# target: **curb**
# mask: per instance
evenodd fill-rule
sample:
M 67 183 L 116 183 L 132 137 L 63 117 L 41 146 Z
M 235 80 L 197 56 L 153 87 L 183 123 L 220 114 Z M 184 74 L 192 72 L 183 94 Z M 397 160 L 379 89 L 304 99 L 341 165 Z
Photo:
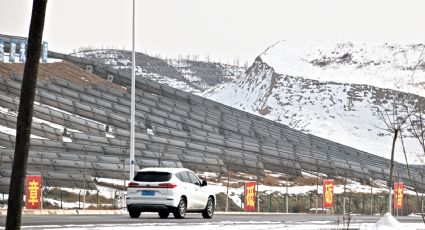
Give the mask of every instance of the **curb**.
M 127 215 L 128 213 L 126 209 L 112 210 L 93 210 L 71 209 L 44 209 L 40 210 L 38 209 L 34 210 L 28 209 L 22 209 L 22 216 L 37 216 L 42 215 L 40 216 L 59 215 Z M 216 211 L 215 214 L 222 215 L 291 215 L 295 213 L 287 213 L 265 212 L 232 212 Z M 7 209 L 0 209 L 0 216 L 7 216 Z M 299 215 L 303 213 L 296 214 Z
M 49 215 L 120 215 L 127 214 L 127 210 L 88 210 L 66 209 L 49 209 L 37 210 L 23 209 L 22 211 L 22 215 L 24 216 L 28 216 Z M 0 216 L 6 216 L 7 214 L 7 209 L 0 209 Z

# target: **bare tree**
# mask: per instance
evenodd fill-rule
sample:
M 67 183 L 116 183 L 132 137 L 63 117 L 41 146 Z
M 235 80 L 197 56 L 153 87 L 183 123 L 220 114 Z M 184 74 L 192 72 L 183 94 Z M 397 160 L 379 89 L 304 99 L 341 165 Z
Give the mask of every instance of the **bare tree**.
M 198 61 L 199 56 L 197 54 L 193 54 L 192 57 L 193 62 L 194 61 Z
M 384 130 L 392 134 L 393 136 L 391 151 L 390 171 L 389 180 L 388 187 L 389 185 L 388 204 L 388 212 L 391 213 L 391 205 L 392 197 L 391 193 L 392 189 L 393 181 L 392 181 L 394 165 L 394 154 L 396 141 L 399 134 L 405 126 L 406 122 L 409 117 L 409 112 L 405 109 L 404 105 L 404 101 L 400 94 L 401 93 L 397 93 L 393 98 L 392 103 L 390 103 L 388 107 L 382 106 L 377 108 L 377 114 L 380 120 L 384 122 L 385 126 Z
M 34 0 L 33 3 L 32 15 L 28 38 L 27 62 L 25 63 L 23 79 L 21 90 L 19 110 L 17 122 L 15 149 L 9 192 L 8 207 L 6 225 L 6 229 L 20 229 L 21 224 L 21 220 L 23 200 L 24 184 L 27 166 L 31 129 L 34 101 L 37 79 L 42 42 L 47 1 L 48 0 Z
M 413 187 L 414 191 L 415 192 L 418 204 L 421 204 L 421 200 L 419 194 L 417 190 L 417 186 L 416 181 L 412 178 L 410 170 L 409 163 L 407 158 L 407 154 L 404 142 L 403 135 L 402 131 L 400 131 L 400 138 L 402 146 L 403 152 L 405 158 L 408 175 L 410 182 L 410 183 Z M 424 130 L 421 130 L 422 135 L 420 136 L 422 137 L 416 136 L 417 132 L 415 131 L 413 131 L 414 134 L 417 140 L 423 144 L 423 136 Z M 423 211 L 421 209 L 421 215 L 423 222 L 424 224 L 425 222 L 425 216 Z M 410 117 L 409 119 L 411 121 L 412 121 Z M 421 141 L 422 139 L 422 143 Z M 422 146 L 423 148 L 423 145 Z

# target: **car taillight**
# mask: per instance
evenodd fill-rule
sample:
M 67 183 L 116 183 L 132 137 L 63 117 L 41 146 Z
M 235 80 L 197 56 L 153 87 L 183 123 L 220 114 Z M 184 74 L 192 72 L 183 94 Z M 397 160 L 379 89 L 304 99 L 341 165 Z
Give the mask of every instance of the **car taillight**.
M 160 188 L 174 188 L 178 185 L 171 183 L 162 183 L 157 186 Z
M 140 185 L 139 184 L 134 182 L 130 182 L 128 185 L 129 188 L 134 187 L 132 188 L 136 187 L 140 187 Z

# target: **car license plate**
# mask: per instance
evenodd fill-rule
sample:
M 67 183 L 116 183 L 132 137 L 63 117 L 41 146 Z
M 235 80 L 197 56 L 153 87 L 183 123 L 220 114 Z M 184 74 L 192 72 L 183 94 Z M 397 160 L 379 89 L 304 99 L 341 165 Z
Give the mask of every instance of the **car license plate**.
M 154 196 L 155 195 L 155 191 L 153 191 L 143 190 L 142 192 L 142 196 Z

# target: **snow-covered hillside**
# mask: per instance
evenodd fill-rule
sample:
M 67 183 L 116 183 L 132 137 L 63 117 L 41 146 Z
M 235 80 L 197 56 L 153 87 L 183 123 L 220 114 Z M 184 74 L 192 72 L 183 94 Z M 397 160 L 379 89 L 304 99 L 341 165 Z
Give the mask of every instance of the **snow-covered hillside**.
M 393 44 L 387 43 L 379 44 L 375 43 L 329 42 L 296 42 L 282 41 L 273 45 L 260 55 L 261 59 L 276 71 L 277 73 L 295 77 L 301 77 L 321 81 L 330 81 L 342 83 L 359 84 L 364 84 L 384 88 L 393 89 L 425 96 L 425 80 L 425 62 L 417 62 L 423 56 L 424 44 Z M 417 68 L 413 76 L 413 69 Z
M 202 61 L 187 58 L 167 59 L 161 59 L 161 57 L 153 57 L 142 53 L 136 52 L 136 75 L 148 78 L 171 87 L 196 94 L 198 94 L 219 84 L 229 82 L 241 76 L 245 70 L 243 67 L 227 64 L 206 61 Z M 131 51 L 112 49 L 82 49 L 77 52 L 73 53 L 74 56 L 88 58 L 102 63 L 111 66 L 116 69 L 126 71 L 131 71 Z
M 384 157 L 389 158 L 392 138 L 388 132 L 384 131 L 385 123 L 377 117 L 377 108 L 390 108 L 395 98 L 402 98 L 412 111 L 424 98 L 417 95 L 400 92 L 392 89 L 398 89 L 405 92 L 425 95 L 421 78 L 425 78 L 423 61 L 419 64 L 413 78 L 411 77 L 424 45 L 394 45 L 386 44 L 380 45 L 344 43 L 315 43 L 279 42 L 270 47 L 262 54 L 256 60 L 240 80 L 207 91 L 204 96 L 226 104 L 282 123 L 299 130 L 306 132 Z M 416 140 L 412 138 L 406 140 L 410 161 L 419 163 L 418 154 L 422 155 Z M 395 159 L 401 162 L 405 161 L 399 143 Z

